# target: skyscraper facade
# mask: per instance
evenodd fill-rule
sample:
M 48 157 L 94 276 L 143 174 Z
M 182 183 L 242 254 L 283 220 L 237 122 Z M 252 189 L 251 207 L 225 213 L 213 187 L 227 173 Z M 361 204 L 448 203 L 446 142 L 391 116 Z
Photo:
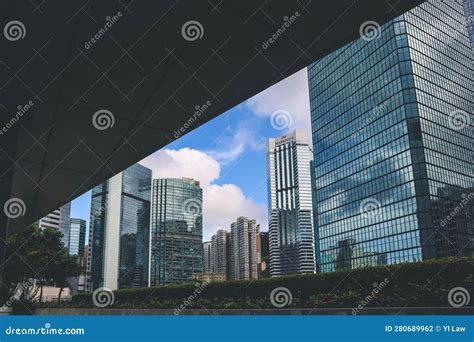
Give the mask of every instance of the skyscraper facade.
M 150 285 L 156 285 L 177 284 L 191 281 L 193 273 L 203 272 L 202 223 L 202 190 L 198 181 L 186 178 L 178 179 L 154 179 L 152 187 L 151 232 L 151 254 Z
M 212 259 L 211 254 L 212 242 L 210 241 L 205 241 L 207 242 L 203 242 L 203 270 L 205 273 L 212 272 L 212 262 L 211 264 Z
M 259 257 L 258 271 L 259 277 L 268 277 L 269 273 L 267 269 L 268 269 L 269 265 L 269 236 L 268 232 L 260 232 L 257 236 L 257 253 Z
M 71 204 L 70 202 L 55 210 L 38 221 L 38 225 L 40 229 L 51 228 L 58 230 L 63 234 L 61 240 L 66 248 L 69 246 L 69 240 L 70 218 Z
M 219 229 L 216 234 L 212 236 L 212 254 L 213 258 L 212 265 L 212 272 L 225 274 L 227 280 L 230 276 L 230 234 L 227 230 Z
M 466 24 L 470 38 L 472 47 L 474 50 L 474 0 L 464 0 L 464 10 L 465 12 Z
M 75 255 L 81 258 L 84 256 L 84 250 L 86 231 L 86 221 L 82 219 L 74 218 L 70 218 L 69 244 L 68 249 L 70 255 Z
M 257 279 L 258 275 L 258 270 L 257 265 L 258 261 L 256 239 L 256 235 L 258 234 L 256 220 L 245 217 L 238 217 L 236 221 L 231 224 L 231 239 L 232 243 L 231 258 L 232 268 L 230 272 L 231 274 L 231 278 L 237 280 L 242 280 Z
M 473 191 L 474 170 L 472 157 L 473 135 L 473 88 L 474 70 L 473 55 L 465 23 L 462 2 L 458 1 L 429 1 L 385 24 L 381 28 L 339 49 L 313 64 L 308 69 L 314 151 L 316 230 L 319 242 L 317 255 L 323 272 L 374 265 L 415 261 L 449 255 L 474 255 L 472 210 L 474 201 L 467 199 Z
M 150 201 L 151 170 L 139 164 L 135 164 L 100 185 L 96 186 L 92 191 L 90 232 L 88 262 L 89 276 L 87 289 L 94 289 L 100 287 L 106 287 L 110 289 L 140 287 L 147 286 L 149 265 Z
M 310 143 L 302 131 L 297 130 L 292 133 L 275 139 L 269 139 L 267 155 L 269 210 L 270 275 L 276 276 L 300 273 L 315 273 L 315 254 L 313 213 L 311 179 L 311 163 L 313 155 Z

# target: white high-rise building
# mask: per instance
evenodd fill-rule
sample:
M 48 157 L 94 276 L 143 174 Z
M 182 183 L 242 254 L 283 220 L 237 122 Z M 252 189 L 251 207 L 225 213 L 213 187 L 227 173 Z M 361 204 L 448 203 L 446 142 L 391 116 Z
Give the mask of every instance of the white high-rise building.
M 314 230 L 311 173 L 311 163 L 313 159 L 313 154 L 309 139 L 299 129 L 290 134 L 275 138 L 269 139 L 267 155 L 269 208 L 269 237 L 270 259 L 270 276 L 276 276 L 299 273 L 316 273 Z
M 225 274 L 228 280 L 230 276 L 230 238 L 230 234 L 227 230 L 219 229 L 216 234 L 212 236 L 212 245 L 211 249 L 212 261 L 211 260 L 212 268 L 212 272 Z
M 231 258 L 232 267 L 231 272 L 231 278 L 237 280 L 242 280 L 257 279 L 258 275 L 257 264 L 258 259 L 257 254 L 257 243 L 256 243 L 257 227 L 256 220 L 245 217 L 238 217 L 236 222 L 231 224 L 231 242 L 232 240 L 231 249 L 232 249 Z
M 63 234 L 62 241 L 65 247 L 69 247 L 70 223 L 70 218 L 71 204 L 70 202 L 55 210 L 39 220 L 38 222 L 38 226 L 40 229 L 51 228 L 59 230 Z
M 69 244 L 68 247 L 69 255 L 76 255 L 80 257 L 84 257 L 84 250 L 86 230 L 86 221 L 82 219 L 75 218 L 71 218 L 70 221 Z

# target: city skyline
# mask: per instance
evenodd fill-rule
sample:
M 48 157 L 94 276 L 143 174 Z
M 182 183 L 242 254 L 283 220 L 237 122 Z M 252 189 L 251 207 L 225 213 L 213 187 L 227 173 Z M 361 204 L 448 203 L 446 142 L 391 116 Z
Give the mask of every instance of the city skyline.
M 207 123 L 185 134 L 175 141 L 144 159 L 139 163 L 153 170 L 153 178 L 185 177 L 199 180 L 203 187 L 204 196 L 207 200 L 203 209 L 204 217 L 203 230 L 204 240 L 209 239 L 219 229 L 229 227 L 235 218 L 241 215 L 253 217 L 261 224 L 262 230 L 268 230 L 268 217 L 266 147 L 267 139 L 277 137 L 299 128 L 304 130 L 307 137 L 311 140 L 307 73 L 305 68 Z M 89 220 L 90 193 L 86 193 L 72 202 L 72 216 Z M 224 200 L 234 202 L 234 208 L 221 208 L 220 204 Z M 254 176 L 247 177 L 248 173 Z
M 274 99 L 278 92 L 271 88 L 253 98 L 223 114 L 221 119 L 229 121 L 227 126 L 217 118 L 206 125 L 192 132 L 141 161 L 144 164 L 153 169 L 153 178 L 167 178 L 171 175 L 181 177 L 191 177 L 200 181 L 203 185 L 203 214 L 204 220 L 209 220 L 210 224 L 203 223 L 203 240 L 208 240 L 218 229 L 228 227 L 235 217 L 242 215 L 256 218 L 263 228 L 267 230 L 268 222 L 262 214 L 263 209 L 267 209 L 264 203 L 259 203 L 263 194 L 268 195 L 259 181 L 266 182 L 266 178 L 257 177 L 262 168 L 256 166 L 262 163 L 262 142 L 269 137 L 277 137 L 293 129 L 293 123 L 298 121 L 293 114 L 283 109 L 273 111 L 262 129 L 256 130 L 254 124 L 268 113 L 269 107 L 265 100 Z M 392 81 L 392 74 L 383 75 L 382 83 L 375 79 L 379 76 L 375 67 L 370 72 L 374 79 L 371 90 L 393 86 L 392 91 L 397 91 L 398 83 L 402 79 L 402 88 L 407 91 L 414 87 L 414 80 L 421 83 L 415 86 L 429 95 L 429 85 L 425 85 L 423 79 L 419 78 L 422 73 L 416 70 L 418 74 L 410 69 L 421 65 L 428 70 L 423 72 L 433 72 L 431 64 L 441 62 L 434 57 L 430 59 L 416 54 L 421 52 L 405 42 L 410 40 L 410 44 L 420 44 L 411 42 L 418 29 L 420 31 L 416 9 L 414 12 L 405 14 L 402 18 L 411 18 L 417 25 L 410 26 L 411 22 L 399 18 L 383 26 L 374 42 L 369 43 L 366 36 L 337 51 L 317 63 L 324 63 L 333 55 L 358 44 L 367 43 L 367 54 L 372 50 L 377 51 L 377 45 L 393 39 L 396 43 L 388 49 L 387 61 L 400 63 L 401 73 Z M 375 247 L 351 246 L 362 242 L 346 234 L 346 236 L 337 241 L 330 242 L 327 246 L 322 243 L 325 254 L 318 259 L 323 261 L 338 255 L 344 256 L 354 255 L 360 260 L 353 263 L 357 265 L 375 264 L 404 260 L 418 260 L 424 252 L 417 251 L 415 255 L 404 253 L 402 257 L 392 258 L 384 252 L 374 252 Z M 397 108 L 392 107 L 398 103 L 396 98 L 392 103 L 391 96 L 379 96 L 376 101 L 366 104 L 368 112 L 373 115 L 361 121 L 350 130 L 352 140 L 363 138 L 372 131 L 370 125 L 382 117 L 386 119 L 388 115 L 398 115 Z M 464 30 L 462 20 L 462 10 L 459 6 L 455 11 L 456 33 L 455 37 L 449 37 L 448 43 L 444 42 L 442 53 L 446 53 L 445 49 L 452 49 L 452 45 L 459 44 L 459 34 L 464 35 Z M 419 246 L 417 241 L 424 238 L 416 232 L 414 219 L 408 225 L 399 223 L 396 225 L 411 229 L 410 236 L 405 239 L 402 245 L 414 244 L 410 247 L 403 247 L 402 249 L 426 248 L 426 244 Z M 450 190 L 446 188 L 435 192 L 430 188 L 427 193 L 427 186 L 432 187 L 429 182 L 421 186 L 419 181 L 416 185 L 417 194 L 425 188 L 425 193 L 436 197 L 451 196 L 458 199 L 462 198 L 461 194 L 449 194 Z M 330 153 L 323 152 L 329 148 L 337 149 L 341 154 L 353 147 L 349 146 L 331 146 L 329 140 L 318 148 L 318 156 L 327 159 Z M 404 97 L 402 102 L 406 105 L 416 103 L 415 98 L 423 93 L 418 90 L 402 92 Z M 409 197 L 404 198 L 419 202 L 419 196 L 409 192 L 413 180 L 408 180 L 401 191 Z M 327 122 L 322 122 L 322 126 L 313 123 L 314 132 L 326 125 L 338 125 L 338 118 L 328 116 Z M 405 160 L 397 160 L 387 167 L 395 174 L 403 168 Z M 384 206 L 389 204 L 382 199 L 375 196 L 369 205 Z M 416 202 L 419 210 L 413 213 L 419 221 L 420 213 L 429 215 L 429 209 L 421 210 L 423 206 Z M 416 152 L 411 145 L 409 151 L 414 156 L 428 158 L 420 148 Z M 430 205 L 445 211 L 449 210 L 443 204 L 433 199 Z M 332 265 L 328 270 L 332 270 L 337 263 L 342 267 L 347 267 L 347 262 L 341 260 L 337 262 L 331 261 Z M 322 214 L 319 219 L 326 219 L 324 203 L 317 203 Z M 242 190 L 257 182 L 258 186 L 245 193 Z M 433 40 L 428 39 L 424 42 L 427 48 L 433 48 Z M 413 129 L 416 119 L 416 115 L 410 118 L 409 124 Z M 317 164 L 315 170 L 316 177 L 322 177 Z M 394 187 L 398 186 L 398 181 L 405 178 L 393 178 Z M 465 50 L 467 38 L 463 36 L 461 44 Z M 457 109 L 470 111 L 470 107 L 466 105 Z M 225 178 L 231 178 L 236 183 L 225 183 Z M 431 128 L 427 124 L 423 129 L 425 134 Z M 469 56 L 469 50 L 466 50 L 459 55 Z M 312 100 L 324 98 L 312 94 Z M 325 236 L 321 235 L 315 238 L 324 241 Z M 392 239 L 386 241 L 386 245 L 395 243 Z M 404 213 L 404 208 L 395 207 L 395 209 Z M 435 49 L 431 52 L 435 55 L 441 53 Z M 212 130 L 217 127 L 226 126 L 224 130 L 220 129 Z M 449 12 L 448 7 L 443 7 L 442 11 Z M 228 206 L 222 206 L 223 202 L 233 204 Z M 453 22 L 449 22 L 448 26 L 453 29 Z M 293 87 L 299 82 L 293 82 L 289 88 Z M 441 244 L 437 240 L 430 245 Z M 387 27 L 390 27 L 390 35 L 387 34 Z M 424 7 L 420 6 L 417 10 L 423 11 Z M 318 73 L 320 81 L 325 79 Z M 214 148 L 208 148 L 210 141 Z M 258 175 L 255 177 L 248 177 L 249 174 Z M 352 206 L 357 209 L 356 200 Z M 417 139 L 409 141 L 413 145 Z M 433 216 L 431 220 L 441 219 Z M 314 66 L 309 68 L 310 75 Z M 337 249 L 344 252 L 332 252 Z M 469 67 L 464 73 L 469 74 Z M 415 75 L 412 79 L 406 76 Z M 433 255 L 432 251 L 425 255 Z M 227 211 L 229 206 L 233 211 Z M 335 209 L 329 206 L 330 211 Z M 328 105 L 326 110 L 332 108 Z M 394 56 L 398 58 L 390 60 Z M 298 77 L 297 73 L 292 77 Z M 338 86 L 343 87 L 341 82 Z M 399 132 L 399 136 L 404 135 Z M 446 99 L 442 100 L 449 103 Z M 317 234 L 321 233 L 318 229 Z M 390 55 L 395 51 L 394 55 Z M 425 171 L 429 170 L 429 166 Z

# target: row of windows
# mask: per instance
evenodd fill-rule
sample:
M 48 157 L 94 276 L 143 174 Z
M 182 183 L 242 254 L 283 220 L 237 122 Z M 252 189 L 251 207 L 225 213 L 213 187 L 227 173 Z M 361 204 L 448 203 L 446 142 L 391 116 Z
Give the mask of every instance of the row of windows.
M 422 252 L 421 248 L 413 248 L 410 249 L 392 252 L 383 254 L 385 260 L 382 264 L 381 262 L 375 264 L 366 262 L 367 257 L 363 257 L 357 258 L 351 263 L 350 267 L 354 269 L 360 267 L 396 264 L 410 262 L 416 262 L 422 260 Z M 338 268 L 338 264 L 333 259 L 329 259 L 323 256 L 321 266 L 321 272 L 335 272 Z M 326 263 L 325 260 L 330 260 Z M 348 267 L 346 266 L 343 264 L 344 267 Z
M 348 136 L 357 135 L 361 134 L 363 128 L 367 128 L 376 121 L 382 118 L 386 115 L 402 106 L 404 103 L 401 91 L 401 84 L 400 79 L 396 79 L 393 83 L 389 84 L 378 91 L 372 94 L 362 102 L 357 105 L 350 111 L 334 115 L 334 120 L 329 124 L 314 131 L 317 138 L 316 142 L 329 145 L 334 144 L 338 141 Z M 391 85 L 396 85 L 393 89 Z
M 456 185 L 464 188 L 468 188 L 473 186 L 473 176 L 464 176 L 450 170 L 443 169 L 427 163 L 427 170 L 428 178 L 436 180 L 447 184 Z
M 331 209 L 338 203 L 347 203 L 347 191 L 354 195 L 351 198 L 352 201 L 369 196 L 373 192 L 379 192 L 384 184 L 384 178 L 392 182 L 398 182 L 403 183 L 409 180 L 412 176 L 404 174 L 404 170 L 410 170 L 410 174 L 412 169 L 406 169 L 411 163 L 411 158 L 409 152 L 407 151 L 390 159 L 384 159 L 359 173 L 343 178 L 318 192 L 318 209 L 321 213 Z M 397 186 L 397 183 L 393 183 L 393 187 Z M 373 163 L 368 162 L 369 165 Z
M 446 142 L 451 144 L 450 149 L 453 148 L 465 154 L 467 150 L 472 149 L 474 136 L 470 134 L 474 129 L 469 126 L 459 127 L 456 126 L 454 120 L 451 116 L 444 114 L 420 104 L 419 109 L 421 119 L 420 121 L 423 132 L 428 133 L 432 136 L 443 140 Z M 461 155 L 458 159 L 465 159 L 466 155 Z M 467 119 L 470 120 L 470 116 L 474 121 L 474 115 L 470 115 Z
M 458 12 L 452 7 L 446 5 L 442 2 L 435 5 L 431 3 L 426 6 L 421 6 L 414 11 L 407 12 L 405 15 L 407 23 L 407 33 L 413 33 L 417 36 L 423 36 L 424 41 L 436 40 L 437 42 L 441 42 L 440 46 L 461 48 L 463 46 L 469 46 L 466 40 L 464 28 L 465 26 L 465 18 L 463 12 Z M 456 55 L 455 58 L 463 58 Z M 453 50 L 448 53 L 452 55 Z M 436 22 L 436 26 L 432 25 Z
M 407 231 L 401 234 L 386 236 L 382 238 L 366 241 L 359 243 L 354 243 L 359 240 L 352 238 L 345 239 L 342 237 L 338 237 L 334 239 L 326 239 L 322 248 L 322 254 L 331 254 L 336 256 L 339 261 L 350 259 L 352 257 L 362 256 L 367 253 L 386 253 L 399 250 L 419 247 L 420 245 L 419 233 L 416 229 L 415 231 Z M 335 245 L 328 245 L 328 243 L 335 243 Z
M 427 80 L 436 85 L 443 85 L 448 82 L 452 86 L 448 89 L 454 89 L 459 88 L 464 94 L 468 94 L 469 90 L 469 85 L 472 81 L 467 73 L 465 73 L 466 69 L 466 65 L 462 66 L 462 65 L 446 63 L 441 63 L 441 61 L 449 62 L 450 60 L 445 57 L 444 59 L 434 59 L 434 56 L 426 56 L 420 53 L 414 47 L 412 50 L 413 59 L 412 68 L 415 74 Z
M 418 89 L 422 91 L 419 95 L 421 96 L 425 94 L 429 94 L 426 96 L 432 96 L 436 93 L 436 98 L 440 101 L 447 103 L 455 104 L 459 106 L 459 108 L 468 108 L 470 104 L 469 99 L 472 94 L 472 90 L 467 92 L 462 92 L 463 88 L 457 87 L 450 87 L 447 81 L 440 79 L 438 84 L 433 84 L 426 81 L 420 78 L 415 75 L 414 77 L 415 83 Z M 440 87 L 441 84 L 444 87 Z M 449 91 L 446 89 L 450 88 Z
M 358 65 L 365 64 L 368 59 L 379 61 L 383 58 L 387 51 L 391 51 L 395 50 L 396 44 L 394 40 L 394 30 L 392 22 L 388 22 L 381 27 L 381 31 L 378 38 L 369 42 L 362 39 L 359 39 L 330 54 L 323 59 L 319 61 L 313 70 L 309 75 L 311 80 L 315 76 L 324 78 L 324 79 L 331 76 L 333 70 L 344 70 L 344 73 L 348 72 L 353 69 Z M 317 78 L 315 82 L 319 81 Z
M 318 226 L 319 230 L 325 229 L 325 226 L 337 228 L 344 227 L 345 231 L 360 228 L 364 226 L 394 219 L 398 217 L 408 215 L 416 212 L 416 201 L 414 197 L 410 198 L 405 198 L 409 190 L 405 187 L 409 186 L 412 187 L 411 192 L 415 192 L 413 183 L 409 183 L 401 188 L 402 192 L 395 189 L 377 194 L 363 200 L 329 212 L 319 214 L 317 218 Z M 402 201 L 392 203 L 396 200 L 399 200 L 401 196 Z M 402 194 L 399 196 L 396 194 Z
M 336 169 L 331 170 L 327 167 L 331 165 L 326 162 L 325 169 L 318 171 L 317 169 L 322 168 L 322 166 L 317 166 L 316 171 L 317 176 L 316 185 L 320 191 L 326 186 L 340 179 L 361 171 L 369 166 L 369 163 L 373 163 L 373 161 L 385 159 L 409 149 L 409 141 L 407 135 L 404 135 L 399 138 L 392 141 L 380 148 L 373 148 L 372 151 L 364 155 L 359 158 L 347 163 Z
M 346 125 L 324 138 L 320 138 L 319 134 L 315 134 L 315 143 L 319 149 L 318 156 L 322 161 L 327 161 L 336 155 L 329 152 L 334 151 L 338 154 L 344 150 L 352 147 L 352 146 L 364 141 L 399 122 L 405 120 L 407 109 L 401 105 L 403 102 L 402 97 L 398 95 L 389 99 L 365 115 L 362 115 L 347 124 L 347 116 L 339 116 L 346 120 Z M 335 146 L 341 147 L 341 150 L 329 149 Z M 392 107 L 397 105 L 400 107 L 390 110 Z
M 415 215 L 410 215 L 408 216 L 400 217 L 392 220 L 370 225 L 365 225 L 358 227 L 352 227 L 352 229 L 341 230 L 336 227 L 328 226 L 324 227 L 319 230 L 319 237 L 322 243 L 327 245 L 331 243 L 326 242 L 328 238 L 337 238 L 341 240 L 352 238 L 356 239 L 358 241 L 363 241 L 380 238 L 386 236 L 400 234 L 408 231 L 412 231 L 418 229 L 418 222 Z
M 365 156 L 376 148 L 384 148 L 385 145 L 408 133 L 406 122 L 402 121 L 372 137 L 364 142 L 349 149 L 345 150 L 335 158 L 328 160 L 324 158 L 324 153 L 321 157 L 316 153 L 316 168 L 317 176 L 333 171 L 343 165 L 347 165 L 358 158 Z
M 456 159 L 451 156 L 428 149 L 425 149 L 425 158 L 427 163 L 437 165 L 445 169 L 451 170 L 458 174 L 464 174 L 471 173 L 470 177 L 473 178 L 473 174 L 472 163 L 466 163 Z
M 338 70 L 318 85 L 310 89 L 310 93 L 318 105 L 322 113 L 326 113 L 328 109 L 334 108 L 351 98 L 355 94 L 362 89 L 366 89 L 366 94 L 370 94 L 367 90 L 369 86 L 379 89 L 388 80 L 395 79 L 398 75 L 398 60 L 396 51 L 392 51 L 389 55 L 385 51 L 386 57 L 372 67 L 367 69 L 367 64 L 363 64 L 358 68 L 363 69 L 358 72 L 355 70 L 348 70 L 347 74 L 343 74 L 341 70 Z M 361 100 L 356 98 L 354 102 L 358 102 Z

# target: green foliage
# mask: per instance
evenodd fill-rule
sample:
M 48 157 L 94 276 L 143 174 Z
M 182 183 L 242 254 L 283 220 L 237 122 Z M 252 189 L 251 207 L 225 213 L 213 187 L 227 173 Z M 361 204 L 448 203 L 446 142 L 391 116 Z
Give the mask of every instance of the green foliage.
M 42 230 L 35 226 L 30 227 L 9 236 L 6 242 L 6 259 L 3 276 L 4 285 L 8 290 L 8 295 L 11 296 L 19 292 L 21 302 L 26 303 L 30 302 L 34 296 L 41 292 L 41 285 L 46 284 L 53 284 L 59 287 L 66 287 L 66 278 L 72 276 L 76 276 L 80 274 L 80 268 L 76 257 L 69 256 L 67 250 L 61 240 L 62 233 L 57 230 L 50 228 Z
M 366 306 L 448 306 L 447 295 L 451 288 L 463 286 L 473 293 L 473 280 L 474 258 L 451 258 L 450 259 L 434 260 L 381 267 L 336 271 L 338 272 L 312 275 L 303 275 L 275 278 L 261 279 L 254 281 L 231 281 L 210 283 L 186 308 L 216 308 L 235 309 L 274 308 L 270 301 L 270 292 L 277 287 L 286 287 L 291 291 L 293 299 L 289 307 L 307 308 L 322 307 L 353 307 L 357 305 L 369 295 L 374 295 Z M 190 284 L 134 289 L 124 289 L 115 291 L 114 307 L 131 308 L 168 308 L 173 309 L 180 306 L 193 292 L 197 286 Z M 91 293 L 75 295 L 69 305 L 75 307 L 93 307 Z M 379 291 L 375 294 L 373 289 L 378 286 Z

